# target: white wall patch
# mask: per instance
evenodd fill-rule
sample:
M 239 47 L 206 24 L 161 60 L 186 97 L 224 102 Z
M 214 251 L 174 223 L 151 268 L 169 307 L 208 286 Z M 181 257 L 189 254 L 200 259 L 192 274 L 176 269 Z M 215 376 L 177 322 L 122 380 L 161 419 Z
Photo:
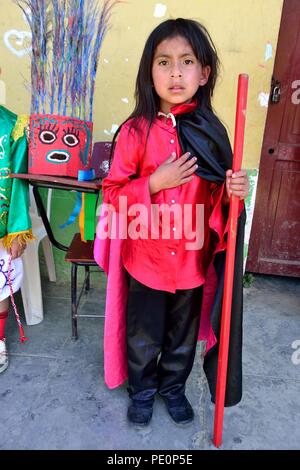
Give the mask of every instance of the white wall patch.
M 117 124 L 113 124 L 111 128 L 111 131 L 109 131 L 113 134 L 116 132 L 119 127 Z
M 0 104 L 5 105 L 6 103 L 6 86 L 4 81 L 0 80 Z
M 269 97 L 269 93 L 261 92 L 258 97 L 258 101 L 259 101 L 261 107 L 268 107 Z
M 23 18 L 25 22 L 25 23 L 29 24 L 27 19 L 27 15 L 30 21 L 32 18 L 32 16 L 30 8 L 25 8 L 25 12 L 23 12 Z
M 167 6 L 163 4 L 159 3 L 158 3 L 155 5 L 154 12 L 153 16 L 156 17 L 162 17 L 166 14 L 167 8 Z
M 119 127 L 117 124 L 113 124 L 110 131 L 106 130 L 108 129 L 104 129 L 103 133 L 110 136 L 116 132 Z
M 265 52 L 265 61 L 267 61 L 273 57 L 273 53 L 272 44 L 268 41 L 266 45 Z
M 18 31 L 14 29 L 5 32 L 3 39 L 5 44 L 8 49 L 18 57 L 22 57 L 30 53 L 31 49 L 31 42 L 32 36 L 30 32 L 26 31 Z M 30 42 L 26 44 L 26 38 Z

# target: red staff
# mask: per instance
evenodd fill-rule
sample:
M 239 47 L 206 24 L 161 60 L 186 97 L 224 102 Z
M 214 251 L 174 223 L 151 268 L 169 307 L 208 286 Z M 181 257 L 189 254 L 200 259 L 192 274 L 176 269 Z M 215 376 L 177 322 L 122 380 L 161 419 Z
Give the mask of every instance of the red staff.
M 222 442 L 222 436 L 227 370 L 231 313 L 234 266 L 236 246 L 237 225 L 239 202 L 239 198 L 235 196 L 231 195 L 230 199 L 229 218 L 229 231 L 228 235 L 224 285 L 224 292 L 222 310 L 220 340 L 218 364 L 215 413 L 213 442 L 216 447 L 220 446 Z M 233 172 L 238 172 L 241 168 L 243 153 L 244 136 L 248 85 L 248 75 L 240 73 L 238 81 L 237 101 L 234 142 L 233 163 Z

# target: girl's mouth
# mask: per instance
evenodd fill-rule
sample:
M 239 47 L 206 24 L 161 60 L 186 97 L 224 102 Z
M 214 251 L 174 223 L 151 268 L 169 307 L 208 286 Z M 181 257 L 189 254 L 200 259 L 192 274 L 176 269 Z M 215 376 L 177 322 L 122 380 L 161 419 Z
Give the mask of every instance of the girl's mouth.
M 180 86 L 172 86 L 174 87 L 170 87 L 169 90 L 175 92 L 179 92 L 183 90 L 184 90 L 184 88 Z

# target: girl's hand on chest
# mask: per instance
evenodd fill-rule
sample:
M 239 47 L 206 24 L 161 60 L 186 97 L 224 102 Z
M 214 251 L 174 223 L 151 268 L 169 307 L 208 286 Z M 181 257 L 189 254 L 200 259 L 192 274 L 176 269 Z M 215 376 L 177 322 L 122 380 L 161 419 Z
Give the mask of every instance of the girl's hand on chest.
M 198 166 L 196 163 L 196 157 L 189 159 L 190 155 L 188 152 L 182 155 L 180 158 L 176 159 L 176 155 L 174 151 L 169 158 L 159 166 L 149 178 L 149 186 L 151 195 L 156 193 L 163 189 L 167 189 L 176 187 L 186 183 L 192 180 L 194 176 L 194 173 Z

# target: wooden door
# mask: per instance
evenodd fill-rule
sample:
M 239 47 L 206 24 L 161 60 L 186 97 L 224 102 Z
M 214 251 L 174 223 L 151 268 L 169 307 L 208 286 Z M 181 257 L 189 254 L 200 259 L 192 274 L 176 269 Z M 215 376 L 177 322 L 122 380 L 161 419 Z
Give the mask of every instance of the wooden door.
M 300 0 L 285 0 L 284 2 L 271 87 L 270 98 L 266 122 L 259 172 L 257 194 L 249 247 L 249 252 L 246 269 L 251 272 L 292 276 L 300 277 Z

